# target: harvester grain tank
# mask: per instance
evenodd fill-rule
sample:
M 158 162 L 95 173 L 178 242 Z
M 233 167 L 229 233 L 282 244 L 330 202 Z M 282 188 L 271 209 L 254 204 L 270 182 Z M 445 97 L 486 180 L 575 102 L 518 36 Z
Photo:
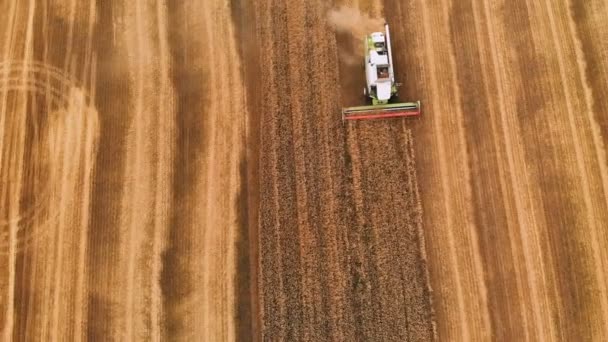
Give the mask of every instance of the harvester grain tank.
M 385 23 L 385 32 L 374 32 L 367 36 L 364 41 L 365 47 L 365 64 L 366 86 L 364 89 L 364 94 L 366 98 L 371 98 L 371 105 L 343 108 L 342 113 L 343 120 L 377 119 L 382 118 L 416 116 L 420 115 L 420 101 L 403 103 L 390 103 L 397 95 L 398 87 L 401 85 L 395 81 L 389 25 Z

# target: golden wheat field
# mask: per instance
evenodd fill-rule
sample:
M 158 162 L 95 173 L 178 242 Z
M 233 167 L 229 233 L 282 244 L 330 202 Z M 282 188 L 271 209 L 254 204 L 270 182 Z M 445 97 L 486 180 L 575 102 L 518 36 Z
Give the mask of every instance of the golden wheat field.
M 608 5 L 606 1 L 411 0 L 211 0 L 199 1 L 135 0 L 0 0 L 0 287 L 0 340 L 5 341 L 516 341 L 608 341 L 608 102 Z M 383 22 L 390 22 L 395 69 L 403 100 L 421 100 L 423 113 L 419 118 L 342 122 L 341 107 L 363 104 L 362 36 L 382 29 Z

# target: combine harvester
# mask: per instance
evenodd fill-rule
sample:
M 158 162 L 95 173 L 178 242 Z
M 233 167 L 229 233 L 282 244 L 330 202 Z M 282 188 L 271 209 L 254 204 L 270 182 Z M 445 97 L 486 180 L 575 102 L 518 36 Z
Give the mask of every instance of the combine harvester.
M 343 120 L 356 120 L 419 116 L 420 114 L 420 101 L 407 103 L 390 103 L 389 100 L 397 95 L 397 91 L 400 84 L 395 82 L 393 64 L 389 26 L 385 24 L 385 33 L 379 32 L 375 32 L 366 37 L 365 42 L 365 69 L 367 85 L 364 89 L 364 96 L 372 99 L 372 105 L 343 108 L 342 113 Z

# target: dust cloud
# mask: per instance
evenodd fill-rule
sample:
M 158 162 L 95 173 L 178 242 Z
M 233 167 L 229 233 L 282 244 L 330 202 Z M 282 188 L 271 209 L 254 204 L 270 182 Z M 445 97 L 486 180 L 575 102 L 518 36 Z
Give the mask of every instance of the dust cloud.
M 361 62 L 364 52 L 362 45 L 366 36 L 372 32 L 382 31 L 385 20 L 382 18 L 373 18 L 365 13 L 361 13 L 359 9 L 346 6 L 343 6 L 329 10 L 327 14 L 327 19 L 335 33 L 349 36 L 353 48 L 348 51 L 341 49 L 339 55 L 341 60 L 348 64 L 357 64 Z

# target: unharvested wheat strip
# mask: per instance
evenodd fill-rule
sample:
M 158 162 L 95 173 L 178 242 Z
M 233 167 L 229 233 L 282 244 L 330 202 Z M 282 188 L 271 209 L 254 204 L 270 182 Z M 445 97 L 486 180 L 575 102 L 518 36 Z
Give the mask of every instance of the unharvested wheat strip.
M 578 169 L 578 173 L 581 179 L 585 203 L 587 210 L 587 220 L 591 229 L 591 235 L 590 240 L 593 252 L 593 257 L 595 265 L 595 273 L 598 281 L 599 293 L 599 299 L 603 318 L 599 321 L 608 322 L 608 294 L 606 288 L 606 279 L 604 275 L 606 258 L 602 256 L 602 251 L 606 250 L 600 235 L 596 222 L 597 219 L 594 214 L 593 206 L 590 187 L 582 149 L 578 142 L 582 140 L 578 131 L 579 127 L 573 118 L 574 109 L 572 103 L 570 94 L 574 94 L 570 87 L 569 79 L 566 75 L 565 59 L 562 50 L 554 16 L 550 3 L 545 1 L 546 10 L 548 14 L 553 42 L 557 55 L 562 88 L 565 98 L 571 133 L 575 143 L 573 144 L 575 149 Z M 598 127 L 593 117 L 591 102 L 586 102 L 587 110 L 585 109 L 592 134 L 593 143 L 595 150 L 595 154 L 600 162 L 600 175 L 602 179 L 604 194 L 608 193 L 605 179 L 606 175 L 605 171 L 606 165 L 601 163 L 603 154 L 605 162 L 605 152 L 602 152 L 603 148 L 601 140 L 597 138 L 596 132 L 593 127 Z M 604 324 L 603 327 L 604 334 L 608 335 L 608 325 Z M 584 100 L 588 101 L 590 96 L 587 89 Z M 585 74 L 580 73 L 581 81 L 585 85 L 585 79 L 581 76 Z M 570 18 L 568 18 L 570 31 L 572 33 Z M 580 72 L 580 59 L 577 63 Z M 603 199 L 608 200 L 605 194 Z M 574 39 L 574 34 L 570 36 Z M 580 133 L 584 136 L 584 132 Z M 606 210 L 606 206 L 602 209 Z
M 299 251 L 301 258 L 301 274 L 300 285 L 302 289 L 302 296 L 300 305 L 303 313 L 302 321 L 309 324 L 309 309 L 314 306 L 314 298 L 309 293 L 316 290 L 318 284 L 314 284 L 316 276 L 310 273 L 309 263 L 318 257 L 315 250 L 310 250 L 310 246 L 316 244 L 314 238 L 308 231 L 310 227 L 307 198 L 306 163 L 305 158 L 296 156 L 305 149 L 305 119 L 307 115 L 304 111 L 304 101 L 299 92 L 308 81 L 303 71 L 306 67 L 299 63 L 306 59 L 303 55 L 308 47 L 306 43 L 309 32 L 305 32 L 305 18 L 308 14 L 308 9 L 304 2 L 297 2 L 301 6 L 290 5 L 287 10 L 287 26 L 289 31 L 288 52 L 290 85 L 302 84 L 301 88 L 292 85 L 290 98 L 293 134 L 294 140 L 293 145 L 297 206 L 298 234 L 300 238 Z M 309 329 L 302 329 L 299 336 L 304 340 L 311 340 Z
M 272 144 L 269 148 L 270 161 L 269 172 L 271 178 L 273 207 L 276 213 L 281 208 L 280 193 L 278 177 L 279 173 L 278 156 L 278 147 Z M 268 60 L 268 65 L 273 66 L 277 64 L 277 54 L 279 53 L 274 42 L 280 38 L 275 35 L 276 31 L 272 29 L 274 21 L 271 14 L 271 8 L 275 6 L 274 1 L 268 0 L 267 7 L 260 13 L 265 13 L 265 20 L 263 28 L 269 39 L 272 43 L 271 48 L 267 55 Z M 277 123 L 277 119 L 270 114 L 264 115 L 269 117 L 268 137 L 273 137 L 279 135 Z M 276 254 L 279 261 L 285 252 L 281 242 L 280 233 L 279 229 L 275 229 L 275 233 L 273 237 L 276 240 L 277 248 Z M 275 315 L 282 318 L 287 316 L 286 300 L 284 296 L 279 296 L 278 300 L 279 306 L 279 312 Z M 268 74 L 268 83 L 273 86 L 278 82 L 275 72 L 276 68 L 271 68 Z M 277 111 L 279 107 L 279 99 L 274 97 L 266 113 L 273 113 Z M 285 324 L 281 324 L 276 336 L 269 336 L 280 340 L 285 340 Z M 264 303 L 262 303 L 261 308 L 263 323 L 270 320 L 275 313 L 271 312 L 264 312 Z M 276 292 L 281 294 L 285 293 L 285 286 L 283 281 L 283 277 L 279 276 Z M 279 228 L 281 227 L 279 215 L 276 214 L 272 223 L 274 227 Z M 283 262 L 277 262 L 276 266 L 278 274 L 284 274 Z M 275 284 L 266 284 L 262 283 L 260 288 L 264 291 Z M 263 283 L 264 272 L 260 272 Z M 262 327 L 262 335 L 264 339 L 264 327 Z M 273 139 L 270 141 L 273 143 L 277 140 Z M 260 241 L 260 245 L 263 246 L 263 241 Z
M 361 154 L 359 146 L 359 140 L 356 127 L 348 127 L 347 135 L 348 133 L 348 146 L 350 154 L 352 157 L 352 171 L 353 195 L 355 206 L 355 214 L 358 226 L 363 227 L 365 226 L 365 218 L 363 214 L 365 212 L 364 207 L 365 200 L 364 198 L 362 182 L 363 177 L 362 164 L 359 157 Z M 358 254 L 360 254 L 361 248 L 356 248 Z M 360 259 L 364 259 L 361 255 L 356 255 Z M 360 241 L 355 241 L 356 245 L 360 244 Z
M 445 152 L 445 143 L 442 134 L 436 134 L 437 150 L 442 192 L 444 195 L 445 225 L 449 248 L 449 257 L 452 269 L 455 275 L 456 295 L 458 305 L 457 309 L 462 333 L 461 338 L 464 340 L 470 340 L 470 333 L 464 301 L 463 295 L 462 282 L 459 271 L 458 261 L 455 249 L 455 239 L 452 231 L 453 223 L 453 214 L 449 202 L 451 195 L 448 176 L 448 168 L 446 164 L 447 156 Z M 430 79 L 432 96 L 433 102 L 439 104 L 438 89 L 438 83 L 436 75 L 436 64 L 432 47 L 433 41 L 431 34 L 430 20 L 428 16 L 429 10 L 426 2 L 422 2 L 422 15 L 423 29 L 425 40 L 425 52 L 430 71 Z M 435 132 L 442 132 L 443 123 L 441 121 L 441 116 L 435 116 L 433 122 Z
M 431 336 L 434 341 L 438 339 L 437 325 L 434 307 L 433 289 L 431 285 L 431 279 L 428 266 L 428 260 L 426 250 L 426 241 L 423 226 L 423 210 L 416 172 L 416 165 L 414 144 L 415 142 L 411 129 L 407 128 L 405 121 L 403 121 L 402 127 L 405 144 L 405 150 L 409 158 L 406 159 L 406 167 L 408 175 L 408 188 L 412 190 L 411 200 L 414 211 L 414 220 L 416 228 L 416 233 L 419 243 L 418 248 L 423 266 L 423 282 L 422 286 L 428 291 L 429 313 L 431 329 Z M 399 4 L 399 11 L 402 11 Z M 410 335 L 408 330 L 408 336 Z
M 335 117 L 325 115 L 322 121 L 322 125 L 327 128 L 322 138 L 323 146 L 322 155 L 322 161 L 325 169 L 330 170 L 328 174 L 328 188 L 323 193 L 324 198 L 323 202 L 327 204 L 330 214 L 324 219 L 327 226 L 327 233 L 331 241 L 328 254 L 329 258 L 328 267 L 330 275 L 329 281 L 336 286 L 329 286 L 330 296 L 334 301 L 335 305 L 330 305 L 329 310 L 330 316 L 334 318 L 330 320 L 330 338 L 338 340 L 343 340 L 347 339 L 344 333 L 343 328 L 345 324 L 344 309 L 345 301 L 344 296 L 347 287 L 345 277 L 341 276 L 341 267 L 339 257 L 339 247 L 336 242 L 337 236 L 340 232 L 340 228 L 337 225 L 340 219 L 337 214 L 339 205 L 336 204 L 336 191 L 334 185 L 338 182 L 333 175 L 331 153 L 331 127 Z M 318 51 L 333 51 L 336 61 L 338 56 L 335 39 L 330 40 L 324 39 L 320 39 L 318 44 L 313 44 L 313 50 Z M 323 113 L 333 113 L 335 108 L 333 101 L 328 101 L 328 97 L 322 97 L 320 104 Z M 323 2 L 317 1 L 315 11 L 316 18 L 324 18 L 326 7 L 323 6 Z M 333 88 L 332 80 L 327 81 L 323 76 L 325 68 L 315 68 L 315 74 L 314 79 L 324 80 L 325 83 L 329 82 Z M 323 32 L 328 29 L 327 24 L 324 20 L 321 20 Z M 337 69 L 335 69 L 336 73 L 332 75 L 333 80 L 338 80 Z

